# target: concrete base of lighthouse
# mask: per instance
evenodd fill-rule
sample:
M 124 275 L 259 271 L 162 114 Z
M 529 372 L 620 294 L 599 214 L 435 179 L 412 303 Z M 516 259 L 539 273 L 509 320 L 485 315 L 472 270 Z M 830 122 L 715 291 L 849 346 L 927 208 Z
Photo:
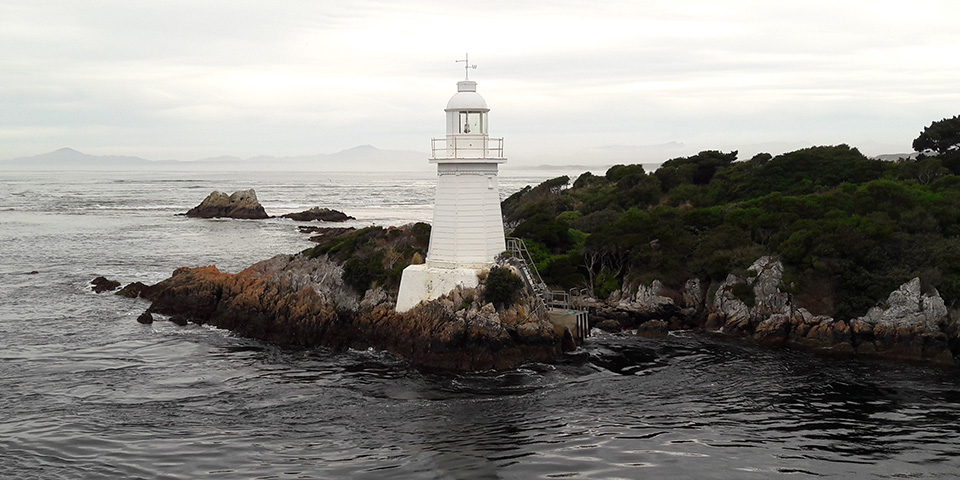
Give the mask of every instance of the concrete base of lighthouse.
M 397 298 L 396 311 L 401 313 L 409 310 L 424 301 L 434 300 L 450 292 L 459 286 L 463 288 L 474 288 L 478 286 L 480 273 L 489 269 L 485 268 L 449 268 L 433 267 L 425 264 L 407 266 L 402 272 L 401 283 Z

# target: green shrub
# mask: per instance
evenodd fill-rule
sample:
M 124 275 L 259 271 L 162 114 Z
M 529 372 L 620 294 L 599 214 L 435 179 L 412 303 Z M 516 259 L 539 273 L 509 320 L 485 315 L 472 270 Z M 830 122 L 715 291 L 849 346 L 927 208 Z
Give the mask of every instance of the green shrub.
M 619 280 L 611 272 L 604 270 L 595 278 L 594 292 L 599 299 L 607 299 L 615 290 L 619 289 L 621 285 Z
M 367 290 L 375 283 L 381 283 L 387 278 L 387 272 L 383 266 L 383 261 L 384 255 L 382 251 L 377 251 L 368 256 L 356 256 L 350 259 L 344 264 L 343 271 L 343 279 L 345 283 L 354 289 L 357 293 L 362 294 Z
M 502 309 L 513 305 L 516 301 L 524 285 L 522 279 L 511 271 L 509 268 L 494 266 L 490 271 L 486 278 L 484 290 L 484 297 L 487 302 L 493 303 L 495 307 Z

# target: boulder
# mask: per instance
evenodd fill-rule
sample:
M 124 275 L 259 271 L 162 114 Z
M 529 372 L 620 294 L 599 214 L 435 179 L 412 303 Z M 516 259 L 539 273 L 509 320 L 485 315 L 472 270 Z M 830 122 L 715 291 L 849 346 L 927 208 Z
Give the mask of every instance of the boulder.
M 259 201 L 253 188 L 235 192 L 230 195 L 217 191 L 212 192 L 197 206 L 191 209 L 185 214 L 189 217 L 205 218 L 263 219 L 269 218 Z
M 658 280 L 654 280 L 649 286 L 641 284 L 635 287 L 626 286 L 612 293 L 608 301 L 612 308 L 603 308 L 597 312 L 600 317 L 618 321 L 621 327 L 629 328 L 654 319 L 667 319 L 679 312 L 680 308 L 668 294 L 672 293 Z M 583 302 L 589 305 L 589 301 Z M 598 325 L 598 328 L 605 328 Z
M 778 314 L 791 316 L 794 312 L 791 295 L 781 292 L 780 288 L 784 267 L 779 258 L 771 256 L 762 256 L 746 270 L 756 275 L 752 283 L 755 304 L 751 311 L 751 315 L 756 319 L 767 317 Z
M 138 323 L 145 324 L 152 324 L 154 320 L 152 314 L 146 311 L 139 315 L 137 319 Z
M 622 330 L 622 326 L 617 320 L 611 319 L 605 319 L 596 324 L 596 328 L 608 332 L 614 333 L 618 332 Z
M 749 286 L 749 279 L 732 274 L 729 274 L 716 290 L 712 306 L 718 317 L 721 326 L 720 330 L 730 333 L 731 328 L 738 332 L 746 329 L 742 327 L 750 325 L 751 316 L 750 307 L 734 293 L 736 285 L 745 285 Z
M 354 220 L 355 218 L 340 211 L 327 208 L 314 207 L 310 209 L 300 212 L 286 214 L 281 216 L 297 221 L 311 221 L 334 222 L 343 222 L 349 220 Z
M 674 300 L 664 294 L 666 289 L 660 280 L 654 280 L 649 287 L 641 284 L 637 287 L 636 292 L 631 295 L 624 295 L 618 306 L 621 309 L 647 315 L 655 315 L 670 311 L 676 310 L 676 306 Z
M 927 293 L 922 292 L 920 278 L 913 278 L 891 293 L 883 306 L 873 307 L 863 316 L 852 321 L 853 330 L 859 338 L 856 347 L 857 353 L 909 360 L 924 360 L 953 365 L 954 357 L 950 347 L 950 342 L 958 340 L 955 334 L 948 334 L 944 326 L 954 323 L 951 318 L 943 300 L 935 288 Z
M 144 292 L 149 290 L 151 287 L 141 282 L 132 282 L 121 289 L 114 294 L 116 295 L 123 296 L 129 298 L 136 298 L 142 296 L 147 296 Z
M 925 361 L 953 365 L 954 357 L 950 344 L 960 344 L 960 338 L 943 300 L 935 290 L 926 293 L 922 292 L 920 278 L 914 278 L 891 293 L 882 306 L 871 308 L 864 316 L 848 322 L 839 321 L 827 316 L 815 316 L 805 309 L 797 307 L 789 294 L 780 291 L 779 286 L 783 270 L 782 264 L 774 257 L 762 257 L 747 270 L 755 276 L 739 277 L 731 274 L 719 287 L 713 302 L 714 312 L 707 316 L 704 328 L 720 330 L 725 333 L 748 336 L 760 343 L 770 345 L 790 345 L 810 349 L 878 356 L 888 358 Z M 738 285 L 749 285 L 753 305 L 749 306 L 733 292 Z M 738 289 L 744 297 L 744 287 Z
M 122 284 L 118 281 L 109 280 L 103 276 L 99 276 L 91 281 L 91 289 L 96 293 L 101 293 L 107 291 L 111 291 L 117 289 Z
M 669 332 L 669 324 L 663 320 L 649 320 L 638 326 L 636 333 L 637 336 L 658 338 L 659 337 L 665 337 Z
M 760 322 L 755 328 L 753 334 L 753 338 L 760 343 L 770 345 L 781 345 L 785 344 L 792 327 L 792 320 L 789 316 L 781 314 L 774 314 Z

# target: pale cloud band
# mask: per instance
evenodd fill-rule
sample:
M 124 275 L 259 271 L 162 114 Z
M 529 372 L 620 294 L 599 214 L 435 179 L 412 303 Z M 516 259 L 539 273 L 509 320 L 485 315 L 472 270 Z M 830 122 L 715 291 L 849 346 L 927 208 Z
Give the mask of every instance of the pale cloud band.
M 442 134 L 442 108 L 463 72 L 454 61 L 468 51 L 480 67 L 473 76 L 491 106 L 491 133 L 507 137 L 512 158 L 541 160 L 608 145 L 653 145 L 676 141 L 694 150 L 774 142 L 822 144 L 849 143 L 869 153 L 908 152 L 911 139 L 930 121 L 960 113 L 960 37 L 954 30 L 960 7 L 949 1 L 887 2 L 696 2 L 482 2 L 472 7 L 449 2 L 417 2 L 415 6 L 382 2 L 253 1 L 135 2 L 33 2 L 13 0 L 0 4 L 0 158 L 37 154 L 67 145 L 90 153 L 185 159 L 216 155 L 300 155 L 336 151 L 363 144 L 399 150 L 425 150 L 430 137 Z

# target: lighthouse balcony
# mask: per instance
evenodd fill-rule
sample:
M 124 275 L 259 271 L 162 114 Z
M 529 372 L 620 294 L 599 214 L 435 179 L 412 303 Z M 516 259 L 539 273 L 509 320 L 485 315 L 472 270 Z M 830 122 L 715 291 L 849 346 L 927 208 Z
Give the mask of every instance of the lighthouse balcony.
M 454 160 L 461 159 L 497 159 L 499 164 L 507 160 L 503 156 L 503 138 L 491 138 L 486 135 L 478 135 L 459 134 L 455 135 L 449 135 L 445 138 L 432 138 L 432 161 Z

